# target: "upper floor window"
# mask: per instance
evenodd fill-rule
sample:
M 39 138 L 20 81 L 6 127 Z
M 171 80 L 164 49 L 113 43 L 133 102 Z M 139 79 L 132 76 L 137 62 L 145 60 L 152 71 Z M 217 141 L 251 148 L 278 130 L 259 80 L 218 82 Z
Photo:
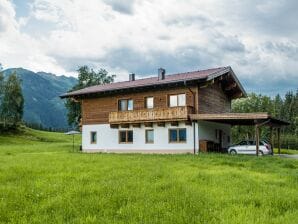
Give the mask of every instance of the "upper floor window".
M 90 143 L 92 144 L 96 144 L 97 140 L 97 132 L 92 131 L 90 134 Z
M 186 104 L 186 94 L 184 93 L 185 94 L 171 95 L 170 94 L 169 105 L 170 107 L 185 106 Z
M 154 106 L 154 97 L 146 97 L 145 100 L 145 108 L 150 109 L 152 109 Z
M 133 110 L 133 100 L 131 99 L 122 99 L 118 101 L 118 110 L 120 111 L 124 111 Z

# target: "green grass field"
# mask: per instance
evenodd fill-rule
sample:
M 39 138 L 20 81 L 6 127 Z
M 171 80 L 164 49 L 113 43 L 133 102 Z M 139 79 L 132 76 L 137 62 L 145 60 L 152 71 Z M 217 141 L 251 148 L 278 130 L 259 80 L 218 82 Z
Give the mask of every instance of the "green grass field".
M 24 129 L 23 134 L 12 134 L 0 137 L 0 223 L 161 223 L 298 223 L 298 160 L 275 157 L 234 156 L 210 154 L 192 155 L 156 155 L 124 154 L 84 154 L 72 151 L 72 137 L 57 133 L 49 133 Z M 76 136 L 76 147 L 78 147 L 80 136 Z

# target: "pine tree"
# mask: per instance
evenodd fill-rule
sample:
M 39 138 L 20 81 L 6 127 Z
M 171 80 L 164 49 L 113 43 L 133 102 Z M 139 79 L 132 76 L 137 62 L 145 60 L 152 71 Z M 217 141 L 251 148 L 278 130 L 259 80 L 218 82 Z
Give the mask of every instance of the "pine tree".
M 2 102 L 1 107 L 0 116 L 4 126 L 14 126 L 14 127 L 19 123 L 21 122 L 23 114 L 24 100 L 21 87 L 21 80 L 17 77 L 16 73 L 13 73 L 13 74 L 9 76 L 7 80 L 4 84 L 4 90 Z
M 282 117 L 281 114 L 282 116 L 281 112 L 282 114 L 283 101 L 279 94 L 277 94 L 274 99 L 274 103 L 273 101 L 274 107 L 273 112 L 273 116 L 277 118 L 281 118 Z

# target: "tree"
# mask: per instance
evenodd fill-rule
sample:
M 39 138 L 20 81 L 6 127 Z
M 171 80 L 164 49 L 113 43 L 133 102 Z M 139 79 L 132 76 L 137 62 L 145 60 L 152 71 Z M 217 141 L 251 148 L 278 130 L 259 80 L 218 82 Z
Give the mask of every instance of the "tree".
M 78 82 L 69 92 L 96 85 L 100 85 L 113 82 L 115 77 L 115 75 L 109 75 L 107 71 L 105 69 L 101 69 L 97 72 L 87 66 L 82 66 L 77 70 L 78 72 Z M 67 116 L 69 125 L 73 125 L 77 127 L 78 127 L 80 121 L 81 115 L 81 107 L 80 102 L 75 99 L 67 99 L 65 105 L 68 111 Z
M 0 107 L 1 105 L 1 101 L 4 91 L 4 76 L 2 72 L 0 72 Z
M 234 100 L 232 103 L 232 112 L 239 113 L 264 112 L 268 112 L 272 114 L 273 114 L 274 110 L 274 104 L 270 97 L 261 95 L 262 94 L 258 95 L 254 93 L 250 93 L 247 98 L 243 98 Z M 254 127 L 244 126 L 237 126 L 232 129 L 232 137 L 233 141 L 237 141 L 245 139 L 253 139 L 255 136 L 255 129 Z M 269 130 L 267 127 L 263 127 L 260 134 L 261 138 L 265 139 L 269 138 Z
M 282 116 L 283 101 L 279 94 L 277 94 L 274 99 L 273 105 L 274 104 L 273 116 L 280 119 Z
M 8 78 L 6 82 L 4 82 L 3 89 L 3 96 L 1 106 L 0 117 L 3 122 L 3 126 L 13 126 L 15 127 L 18 123 L 22 121 L 24 102 L 24 100 L 21 87 L 21 80 L 17 77 L 16 73 L 12 73 Z

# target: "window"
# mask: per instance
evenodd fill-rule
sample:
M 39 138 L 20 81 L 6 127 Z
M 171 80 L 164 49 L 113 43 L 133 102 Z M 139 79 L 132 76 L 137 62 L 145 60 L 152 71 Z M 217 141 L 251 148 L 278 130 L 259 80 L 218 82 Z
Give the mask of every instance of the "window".
M 148 130 L 145 130 L 145 142 L 148 143 L 154 143 L 154 130 L 152 129 Z
M 186 95 L 184 94 L 180 94 L 176 95 L 170 95 L 169 105 L 170 107 L 185 106 L 186 104 Z
M 242 141 L 237 145 L 247 145 L 247 142 L 246 141 Z
M 154 106 L 154 97 L 146 97 L 145 100 L 145 108 L 150 109 L 152 109 Z
M 90 135 L 90 140 L 91 144 L 96 144 L 97 140 L 97 132 L 91 132 Z
M 121 111 L 133 110 L 133 100 L 131 99 L 122 99 L 118 101 L 118 110 Z
M 132 143 L 133 141 L 133 131 L 131 130 L 122 130 L 124 131 L 119 131 L 119 143 Z
M 186 142 L 187 139 L 186 134 L 186 129 L 184 128 L 180 128 L 182 129 L 169 129 L 169 142 L 172 143 L 181 143 Z

